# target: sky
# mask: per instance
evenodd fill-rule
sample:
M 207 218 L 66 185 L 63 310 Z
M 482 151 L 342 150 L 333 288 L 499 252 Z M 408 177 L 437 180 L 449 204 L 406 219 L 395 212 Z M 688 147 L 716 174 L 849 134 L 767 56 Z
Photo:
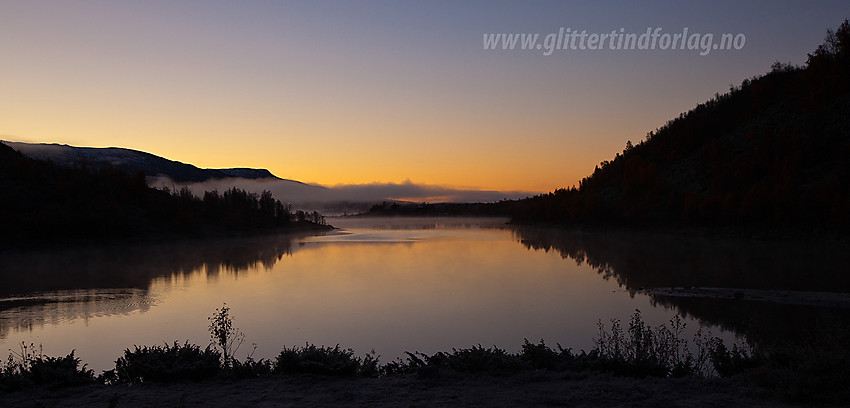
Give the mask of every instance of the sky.
M 603 160 L 610 160 L 630 140 L 636 143 L 669 120 L 747 78 L 767 72 L 774 61 L 801 64 L 823 39 L 826 31 L 850 16 L 850 4 L 843 1 L 715 1 L 711 2 L 495 1 L 0 1 L 0 140 L 131 148 L 207 168 L 249 167 L 266 168 L 279 177 L 328 186 L 385 183 L 411 183 L 465 189 L 542 192 L 575 185 Z M 590 33 L 645 33 L 648 28 L 673 35 L 687 28 L 689 34 L 742 35 L 745 40 L 730 49 L 665 49 L 559 49 L 546 56 L 545 49 L 484 49 L 484 36 L 498 33 L 539 34 L 539 41 L 562 28 Z

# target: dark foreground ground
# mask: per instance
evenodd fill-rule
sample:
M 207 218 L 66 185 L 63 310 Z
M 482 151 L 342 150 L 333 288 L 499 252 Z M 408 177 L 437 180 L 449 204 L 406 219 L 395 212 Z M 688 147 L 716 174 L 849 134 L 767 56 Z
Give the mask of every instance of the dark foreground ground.
M 504 376 L 449 374 L 428 378 L 415 374 L 378 378 L 334 378 L 308 376 L 270 376 L 246 380 L 216 380 L 199 383 L 159 385 L 153 384 L 109 386 L 97 385 L 56 390 L 30 390 L 0 395 L 0 407 L 293 407 L 298 406 L 317 407 L 351 406 L 378 407 L 486 406 L 491 407 L 543 406 L 560 407 L 761 407 L 810 406 L 806 403 L 791 405 L 748 387 L 744 379 L 703 380 L 699 379 L 640 379 L 620 378 L 605 374 L 580 374 L 569 372 L 528 372 Z

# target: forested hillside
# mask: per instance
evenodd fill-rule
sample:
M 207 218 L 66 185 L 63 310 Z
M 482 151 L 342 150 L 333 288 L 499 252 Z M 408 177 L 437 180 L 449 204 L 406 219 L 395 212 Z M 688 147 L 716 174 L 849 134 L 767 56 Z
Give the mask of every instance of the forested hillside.
M 142 172 L 131 174 L 115 168 L 101 166 L 94 168 L 82 166 L 68 167 L 27 158 L 8 146 L 0 143 L 0 214 L 3 232 L 0 236 L 0 247 L 38 247 L 48 245 L 74 243 L 97 243 L 154 238 L 197 237 L 316 226 L 325 222 L 319 214 L 294 213 L 266 192 L 259 195 L 234 188 L 220 193 L 216 191 L 208 192 L 202 198 L 192 195 L 188 189 L 174 192 L 149 188 Z
M 818 233 L 847 230 L 850 225 L 850 26 L 846 20 L 836 31 L 829 30 L 824 43 L 809 55 L 804 68 L 776 62 L 769 73 L 748 79 L 724 94 L 720 94 L 651 132 L 640 143 L 627 142 L 624 150 L 609 161 L 604 161 L 576 186 L 514 203 L 512 217 L 516 223 L 540 223 L 573 226 L 626 226 L 736 228 L 765 231 L 784 230 Z

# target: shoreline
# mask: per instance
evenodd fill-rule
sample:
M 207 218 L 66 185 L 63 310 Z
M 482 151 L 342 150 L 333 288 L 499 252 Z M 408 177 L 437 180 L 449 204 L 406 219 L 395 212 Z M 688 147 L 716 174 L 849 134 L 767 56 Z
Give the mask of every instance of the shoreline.
M 652 296 L 666 297 L 704 298 L 711 299 L 749 301 L 808 306 L 827 308 L 850 309 L 850 294 L 837 292 L 800 291 L 788 290 L 770 290 L 735 288 L 689 287 L 673 287 L 669 288 L 657 288 L 645 290 L 641 290 L 637 292 Z
M 16 245 L 0 246 L 0 256 L 7 254 L 37 251 L 96 249 L 133 245 L 162 244 L 211 241 L 227 239 L 249 238 L 292 234 L 313 233 L 321 233 L 338 229 L 329 223 L 324 225 L 307 222 L 296 221 L 284 227 L 266 228 L 237 231 L 209 231 L 196 235 L 186 235 L 157 232 L 146 233 L 125 237 L 119 237 L 107 242 L 85 240 L 79 241 L 63 241 L 31 245 Z
M 171 384 L 95 385 L 57 390 L 37 389 L 0 394 L 0 405 L 10 408 L 40 406 L 64 407 L 79 406 L 139 407 L 160 406 L 185 407 L 266 407 L 297 406 L 328 407 L 343 406 L 479 406 L 502 407 L 531 406 L 559 406 L 608 407 L 709 406 L 785 407 L 793 405 L 752 389 L 745 378 L 715 379 L 683 378 L 651 378 L 641 379 L 618 377 L 609 374 L 541 371 L 506 375 L 479 375 L 448 372 L 436 375 L 410 374 L 371 378 L 342 378 L 307 375 L 276 375 L 240 380 L 217 379 L 203 382 Z

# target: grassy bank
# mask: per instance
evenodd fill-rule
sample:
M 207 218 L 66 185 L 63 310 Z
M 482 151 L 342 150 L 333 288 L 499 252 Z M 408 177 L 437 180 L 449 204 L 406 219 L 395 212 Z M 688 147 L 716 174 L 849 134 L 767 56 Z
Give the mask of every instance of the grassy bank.
M 722 340 L 700 330 L 693 339 L 683 338 L 684 324 L 676 315 L 667 325 L 653 327 L 644 322 L 638 310 L 626 325 L 614 319 L 608 324 L 599 321 L 599 331 L 592 350 L 576 352 L 560 345 L 550 346 L 541 341 L 536 343 L 526 340 L 519 352 L 511 353 L 497 347 L 476 346 L 431 354 L 408 352 L 404 357 L 383 364 L 375 353 L 358 356 L 349 348 L 308 345 L 284 348 L 274 359 L 254 359 L 250 353 L 243 360 L 235 357 L 245 337 L 234 325 L 225 305 L 210 317 L 211 344 L 203 348 L 187 342 L 148 346 L 135 346 L 116 359 L 115 367 L 96 375 L 72 353 L 63 357 L 44 356 L 38 347 L 22 344 L 20 350 L 11 353 L 0 371 L 0 392 L 7 394 L 37 390 L 61 390 L 73 387 L 92 386 L 119 389 L 128 385 L 151 384 L 195 384 L 263 378 L 281 380 L 294 377 L 317 378 L 365 378 L 391 382 L 404 378 L 416 382 L 442 381 L 455 378 L 498 378 L 540 375 L 546 378 L 587 378 L 596 376 L 641 379 L 648 381 L 685 381 L 709 384 L 722 380 L 741 385 L 754 394 L 774 401 L 836 403 L 850 397 L 844 385 L 849 377 L 847 353 L 838 343 L 829 348 L 823 342 L 821 348 L 762 347 L 745 343 L 727 346 Z

